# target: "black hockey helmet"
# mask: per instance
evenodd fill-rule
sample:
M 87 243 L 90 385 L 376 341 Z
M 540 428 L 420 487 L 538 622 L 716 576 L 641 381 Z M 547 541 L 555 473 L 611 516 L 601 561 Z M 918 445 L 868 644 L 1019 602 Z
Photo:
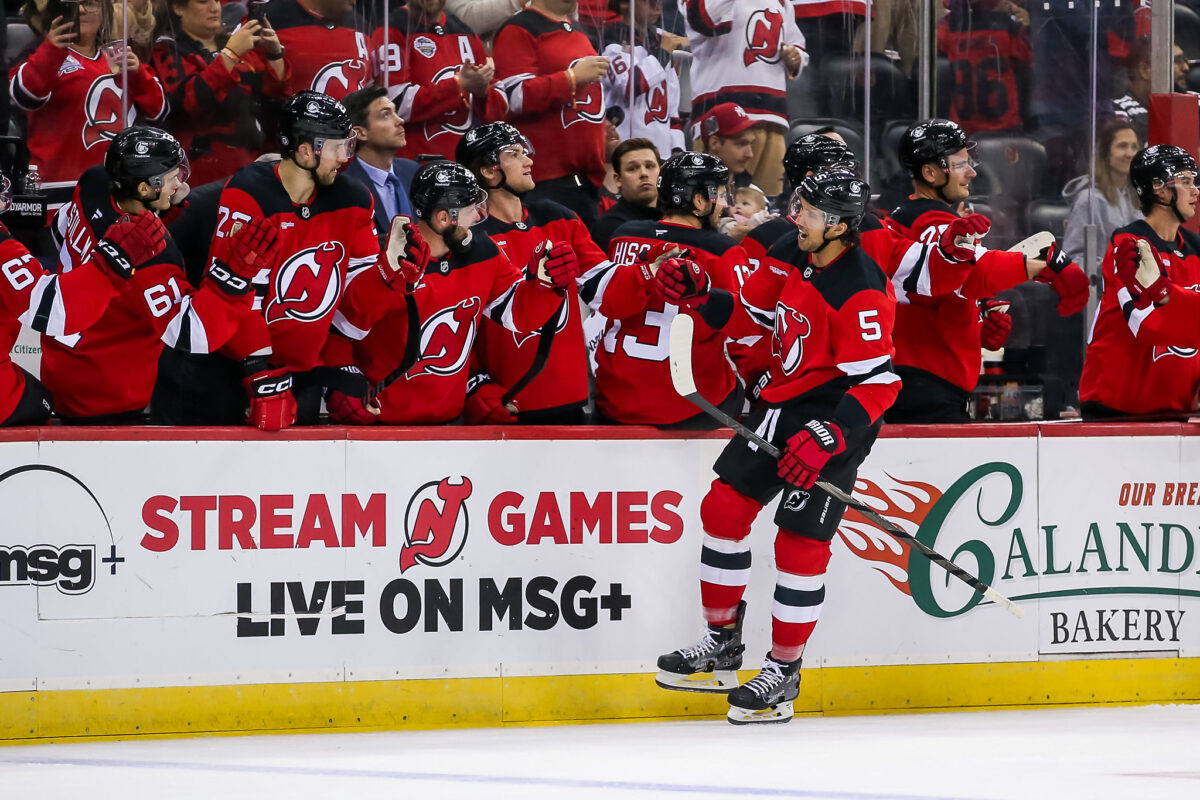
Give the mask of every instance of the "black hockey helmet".
M 801 199 L 825 214 L 825 228 L 845 222 L 850 230 L 857 230 L 866 212 L 870 196 L 870 186 L 852 171 L 841 167 L 830 169 L 822 169 L 803 180 L 793 194 L 789 206 L 789 213 L 792 218 L 798 217 L 802 210 Z
M 1167 185 L 1181 172 L 1197 172 L 1197 162 L 1185 149 L 1172 145 L 1154 145 L 1142 149 L 1133 158 L 1130 167 L 1130 179 L 1140 200 L 1144 204 L 1156 202 L 1155 189 Z
M 522 146 L 527 154 L 532 154 L 534 150 L 528 139 L 514 126 L 509 123 L 500 121 L 483 124 L 467 132 L 458 142 L 455 153 L 455 160 L 477 174 L 481 168 L 499 165 L 500 153 L 504 148 L 516 145 Z
M 732 204 L 731 196 L 732 192 L 730 170 L 720 159 L 710 154 L 690 151 L 679 153 L 671 157 L 661 165 L 658 180 L 659 208 L 665 211 L 678 210 L 693 211 L 692 200 L 695 193 L 705 191 L 710 201 L 715 201 L 722 192 L 726 192 L 726 203 Z
M 114 196 L 121 198 L 137 198 L 137 187 L 144 181 L 158 193 L 163 189 L 164 177 L 173 170 L 179 169 L 179 181 L 186 182 L 190 169 L 185 152 L 175 137 L 164 131 L 150 126 L 133 126 L 120 131 L 113 139 L 105 155 L 104 166 L 111 183 Z
M 915 179 L 921 179 L 921 168 L 927 163 L 937 163 L 944 169 L 948 169 L 947 157 L 963 149 L 972 150 L 975 144 L 958 124 L 949 120 L 936 118 L 919 122 L 909 127 L 901 137 L 898 148 L 898 156 L 901 164 Z
M 844 143 L 819 133 L 810 133 L 792 141 L 787 148 L 782 162 L 790 184 L 797 188 L 807 175 L 822 168 L 829 168 L 837 164 L 857 163 L 856 155 Z
M 350 114 L 342 104 L 328 95 L 310 90 L 303 90 L 293 95 L 285 101 L 279 119 L 280 140 L 283 154 L 287 155 L 295 152 L 302 143 L 309 142 L 319 155 L 325 140 L 348 140 L 354 137 Z
M 446 160 L 437 160 L 426 163 L 419 168 L 412 179 L 409 195 L 415 215 L 427 221 L 438 210 L 450 211 L 452 224 L 458 225 L 458 213 L 464 209 L 475 207 L 479 213 L 479 219 L 473 220 L 473 224 L 486 216 L 486 206 L 487 194 L 479 185 L 474 174 L 463 165 Z

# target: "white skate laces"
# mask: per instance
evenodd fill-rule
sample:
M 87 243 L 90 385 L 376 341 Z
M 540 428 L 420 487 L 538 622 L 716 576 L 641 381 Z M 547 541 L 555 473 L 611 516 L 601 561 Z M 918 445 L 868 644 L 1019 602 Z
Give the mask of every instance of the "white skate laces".
M 768 658 L 764 663 L 760 672 L 743 686 L 766 699 L 772 692 L 784 683 L 785 677 L 779 663 Z

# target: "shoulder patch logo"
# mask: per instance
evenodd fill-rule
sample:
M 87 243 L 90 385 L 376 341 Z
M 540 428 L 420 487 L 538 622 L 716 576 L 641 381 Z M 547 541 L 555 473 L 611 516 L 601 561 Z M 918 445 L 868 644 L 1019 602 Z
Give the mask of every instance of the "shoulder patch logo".
M 437 45 L 435 41 L 427 36 L 422 35 L 417 37 L 413 40 L 413 48 L 424 57 L 428 59 L 433 57 L 437 51 Z

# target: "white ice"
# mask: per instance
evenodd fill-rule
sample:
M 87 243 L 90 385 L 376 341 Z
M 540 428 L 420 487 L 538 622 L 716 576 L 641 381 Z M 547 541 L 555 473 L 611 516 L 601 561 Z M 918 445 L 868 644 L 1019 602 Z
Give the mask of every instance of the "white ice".
M 855 717 L 798 717 L 789 724 L 734 727 L 721 720 L 492 729 L 206 738 L 0 747 L 0 797 L 9 800 L 72 798 L 139 800 L 352 798 L 483 798 L 487 800 L 719 798 L 803 798 L 813 800 L 1013 799 L 1162 800 L 1200 798 L 1200 705 L 998 711 Z

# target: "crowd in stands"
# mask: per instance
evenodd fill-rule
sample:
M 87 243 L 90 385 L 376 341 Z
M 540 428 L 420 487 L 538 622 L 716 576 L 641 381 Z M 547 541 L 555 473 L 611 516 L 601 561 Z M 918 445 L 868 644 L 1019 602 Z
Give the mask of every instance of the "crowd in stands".
M 665 379 L 644 364 L 665 364 L 666 327 L 675 309 L 627 268 L 665 258 L 696 258 L 734 290 L 758 265 L 780 233 L 794 232 L 786 213 L 791 192 L 811 169 L 789 169 L 789 159 L 813 157 L 815 167 L 851 166 L 874 193 L 873 211 L 883 218 L 923 191 L 963 219 L 978 211 L 991 219 L 988 247 L 1001 249 L 1042 228 L 1059 238 L 1034 271 L 965 301 L 956 314 L 973 319 L 972 349 L 1009 347 L 1006 371 L 1059 389 L 1032 416 L 1077 408 L 1086 320 L 1076 312 L 1059 321 L 1053 311 L 1079 298 L 1068 263 L 1090 276 L 1094 301 L 1104 293 L 1102 260 L 1114 232 L 1146 218 L 1147 207 L 1130 178 L 1135 156 L 1147 146 L 1151 63 L 1148 4 L 946 0 L 938 13 L 939 113 L 969 140 L 914 165 L 904 163 L 904 140 L 916 129 L 917 5 L 901 1 L 850 0 L 27 0 L 7 27 L 7 92 L 0 163 L 9 191 L 6 240 L 38 259 L 10 314 L 43 334 L 45 396 L 20 393 L 26 376 L 17 374 L 0 420 L 41 421 L 52 396 L 58 418 L 75 423 L 235 424 L 245 419 L 266 428 L 317 422 L 323 403 L 331 420 L 351 424 L 616 422 L 688 427 L 707 424 L 692 406 L 655 398 L 644 381 Z M 734 343 L 713 402 L 756 403 L 767 373 L 752 343 Z M 1200 84 L 1200 14 L 1177 2 L 1176 91 Z M 122 381 L 121 391 L 80 404 L 70 397 L 92 371 L 91 383 Z M 462 277 L 461 286 L 423 293 L 426 270 Z M 218 383 L 208 411 L 197 411 L 188 393 Z M 975 378 L 953 380 L 952 405 L 964 404 Z M 529 272 L 531 289 L 501 286 L 513 270 Z M 484 283 L 477 309 L 454 304 Z M 141 287 L 150 315 L 131 299 L 129 280 Z M 159 216 L 166 230 L 135 224 L 143 213 Z M 895 229 L 918 240 L 922 228 L 908 222 Z M 683 177 L 701 172 L 728 177 L 719 183 Z M 121 336 L 137 338 L 138 350 L 120 350 Z M 100 371 L 128 370 L 128 382 Z

